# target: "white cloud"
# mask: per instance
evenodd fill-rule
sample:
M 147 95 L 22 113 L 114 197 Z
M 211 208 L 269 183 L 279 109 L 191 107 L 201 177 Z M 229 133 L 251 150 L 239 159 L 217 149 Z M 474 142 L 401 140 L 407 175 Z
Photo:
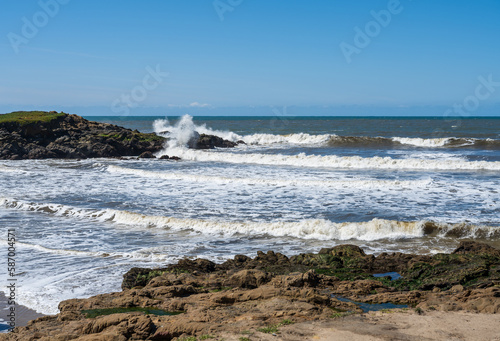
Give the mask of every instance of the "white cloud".
M 204 103 L 193 102 L 188 105 L 191 107 L 210 107 L 210 104 Z

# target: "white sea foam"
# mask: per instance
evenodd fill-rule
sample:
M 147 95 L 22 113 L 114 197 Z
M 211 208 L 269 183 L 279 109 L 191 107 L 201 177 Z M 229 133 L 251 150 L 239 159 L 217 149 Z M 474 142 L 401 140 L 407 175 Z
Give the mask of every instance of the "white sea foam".
M 313 145 L 320 145 L 326 143 L 331 137 L 331 135 L 313 135 L 305 133 L 298 133 L 294 134 L 283 135 L 265 134 L 258 134 L 246 135 L 239 138 L 246 143 L 252 145 L 260 145 L 283 144 Z
M 98 218 L 107 213 L 103 210 L 91 210 L 73 207 L 65 205 L 48 203 L 31 203 L 23 201 L 13 200 L 5 198 L 0 198 L 0 205 L 7 208 L 16 209 L 22 211 L 30 211 L 47 213 L 52 214 L 56 216 L 64 216 L 80 218 Z
M 363 180 L 301 180 L 295 179 L 291 180 L 283 179 L 255 178 L 245 178 L 203 175 L 180 173 L 151 171 L 110 165 L 107 169 L 110 173 L 134 175 L 141 177 L 170 180 L 180 180 L 185 181 L 207 183 L 235 184 L 254 185 L 287 186 L 322 187 L 324 186 L 336 188 L 382 188 L 395 187 L 399 188 L 403 187 L 410 188 L 423 187 L 427 186 L 431 183 L 431 179 L 410 181 L 398 180 L 379 180 L 375 179 Z
M 20 242 L 21 241 L 16 241 L 16 247 L 20 249 L 29 249 L 57 255 L 75 256 L 84 257 L 96 257 L 119 258 L 138 260 L 142 261 L 165 262 L 171 260 L 172 256 L 165 254 L 158 254 L 156 248 L 148 248 L 130 252 L 104 251 L 87 251 L 67 249 L 60 249 L 45 247 L 40 245 Z M 7 245 L 7 241 L 0 241 L 0 243 Z
M 304 153 L 293 155 L 253 153 L 236 153 L 213 151 L 202 151 L 183 148 L 172 148 L 160 152 L 159 155 L 169 154 L 178 156 L 185 160 L 208 162 L 223 162 L 241 164 L 254 164 L 284 166 L 321 168 L 350 169 L 385 169 L 434 170 L 500 170 L 500 162 L 474 161 L 469 161 L 457 159 L 439 160 L 434 160 L 415 158 L 395 159 L 388 157 L 377 157 L 365 158 L 357 156 L 344 156 L 328 155 L 324 156 L 316 155 L 307 155 Z
M 218 131 L 207 128 L 205 124 L 201 125 L 195 125 L 190 115 L 185 115 L 174 125 L 170 125 L 169 120 L 156 120 L 153 124 L 153 129 L 156 134 L 166 137 L 169 139 L 167 143 L 169 147 L 182 146 L 186 146 L 190 140 L 194 137 L 196 132 L 200 134 L 204 134 L 215 135 L 231 141 L 236 141 L 241 139 L 241 136 L 232 132 L 226 131 Z
M 185 115 L 174 125 L 170 125 L 169 120 L 156 120 L 153 124 L 153 129 L 155 133 L 169 138 L 168 146 L 186 146 L 188 142 L 195 134 L 195 132 L 202 134 L 215 135 L 227 140 L 235 142 L 238 141 L 243 141 L 247 144 L 252 145 L 292 144 L 297 144 L 302 145 L 306 144 L 310 145 L 319 144 L 325 144 L 332 135 L 313 135 L 305 133 L 301 133 L 282 135 L 267 134 L 259 133 L 248 135 L 240 135 L 230 131 L 222 131 L 216 130 L 206 127 L 206 124 L 196 125 L 193 121 L 191 115 Z
M 0 165 L 0 173 L 4 173 L 19 174 L 24 174 L 29 173 L 26 171 L 15 167 Z
M 452 138 L 447 137 L 445 138 L 433 138 L 429 139 L 421 138 L 410 138 L 396 137 L 392 137 L 393 140 L 402 144 L 412 145 L 420 147 L 442 147 L 449 143 L 449 142 Z
M 0 206 L 22 210 L 50 213 L 56 215 L 95 219 L 134 227 L 167 229 L 177 231 L 189 230 L 208 235 L 234 236 L 239 234 L 254 236 L 293 237 L 303 239 L 328 240 L 345 240 L 354 239 L 366 241 L 385 239 L 417 238 L 429 234 L 434 234 L 439 236 L 452 235 L 456 237 L 479 238 L 500 238 L 500 227 L 470 225 L 466 224 L 441 224 L 424 221 L 407 222 L 382 219 L 376 219 L 366 222 L 351 222 L 337 223 L 322 219 L 309 219 L 293 222 L 284 221 L 268 222 L 256 222 L 248 221 L 238 222 L 220 221 L 147 215 L 133 212 L 109 209 L 101 210 L 91 210 L 72 208 L 61 205 L 30 203 L 3 198 L 0 201 Z M 78 212 L 77 216 L 73 212 Z

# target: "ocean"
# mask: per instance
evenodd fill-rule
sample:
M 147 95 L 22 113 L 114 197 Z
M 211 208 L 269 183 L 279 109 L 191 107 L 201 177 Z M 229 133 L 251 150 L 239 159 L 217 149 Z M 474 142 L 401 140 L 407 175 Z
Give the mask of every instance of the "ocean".
M 17 301 L 43 314 L 56 314 L 59 301 L 121 290 L 122 275 L 133 267 L 160 267 L 186 257 L 203 257 L 219 263 L 238 254 L 254 256 L 258 250 L 280 252 L 289 256 L 346 243 L 358 245 L 368 253 L 397 252 L 428 254 L 452 251 L 462 240 L 479 240 L 500 248 L 500 118 L 302 117 L 87 117 L 87 119 L 111 123 L 145 132 L 156 132 L 170 138 L 161 155 L 179 156 L 183 160 L 136 159 L 38 160 L 0 161 L 0 225 L 2 229 L 2 254 L 7 257 L 7 229 L 13 229 L 16 237 Z M 192 150 L 184 147 L 195 131 L 217 135 L 226 139 L 246 142 L 232 149 Z M 8 282 L 6 271 L 1 271 L 0 288 L 6 293 Z

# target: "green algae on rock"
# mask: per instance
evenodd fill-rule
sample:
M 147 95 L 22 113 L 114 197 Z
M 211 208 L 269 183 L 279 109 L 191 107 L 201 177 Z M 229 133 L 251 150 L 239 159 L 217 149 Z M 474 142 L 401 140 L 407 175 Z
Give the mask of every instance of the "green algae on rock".
M 92 309 L 83 310 L 80 312 L 88 318 L 94 318 L 100 316 L 122 313 L 126 313 L 141 312 L 148 315 L 167 316 L 182 314 L 184 312 L 171 312 L 151 307 L 121 307 L 117 308 Z

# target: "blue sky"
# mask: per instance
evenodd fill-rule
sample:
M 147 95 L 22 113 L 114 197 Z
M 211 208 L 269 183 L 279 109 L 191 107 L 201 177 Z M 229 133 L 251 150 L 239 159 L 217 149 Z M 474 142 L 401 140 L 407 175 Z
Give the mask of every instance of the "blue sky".
M 500 115 L 500 30 L 500 0 L 463 1 L 397 0 L 280 1 L 248 0 L 148 0 L 144 1 L 48 0 L 34 1 L 4 0 L 0 14 L 1 39 L 0 48 L 4 67 L 0 68 L 0 112 L 37 108 L 61 110 L 82 114 L 228 114 L 272 114 L 271 108 L 286 108 L 294 114 L 336 114 L 398 113 L 438 115 L 454 105 L 467 105 L 467 115 Z M 475 93 L 482 83 L 480 78 L 490 82 L 490 87 L 483 85 L 478 99 Z

